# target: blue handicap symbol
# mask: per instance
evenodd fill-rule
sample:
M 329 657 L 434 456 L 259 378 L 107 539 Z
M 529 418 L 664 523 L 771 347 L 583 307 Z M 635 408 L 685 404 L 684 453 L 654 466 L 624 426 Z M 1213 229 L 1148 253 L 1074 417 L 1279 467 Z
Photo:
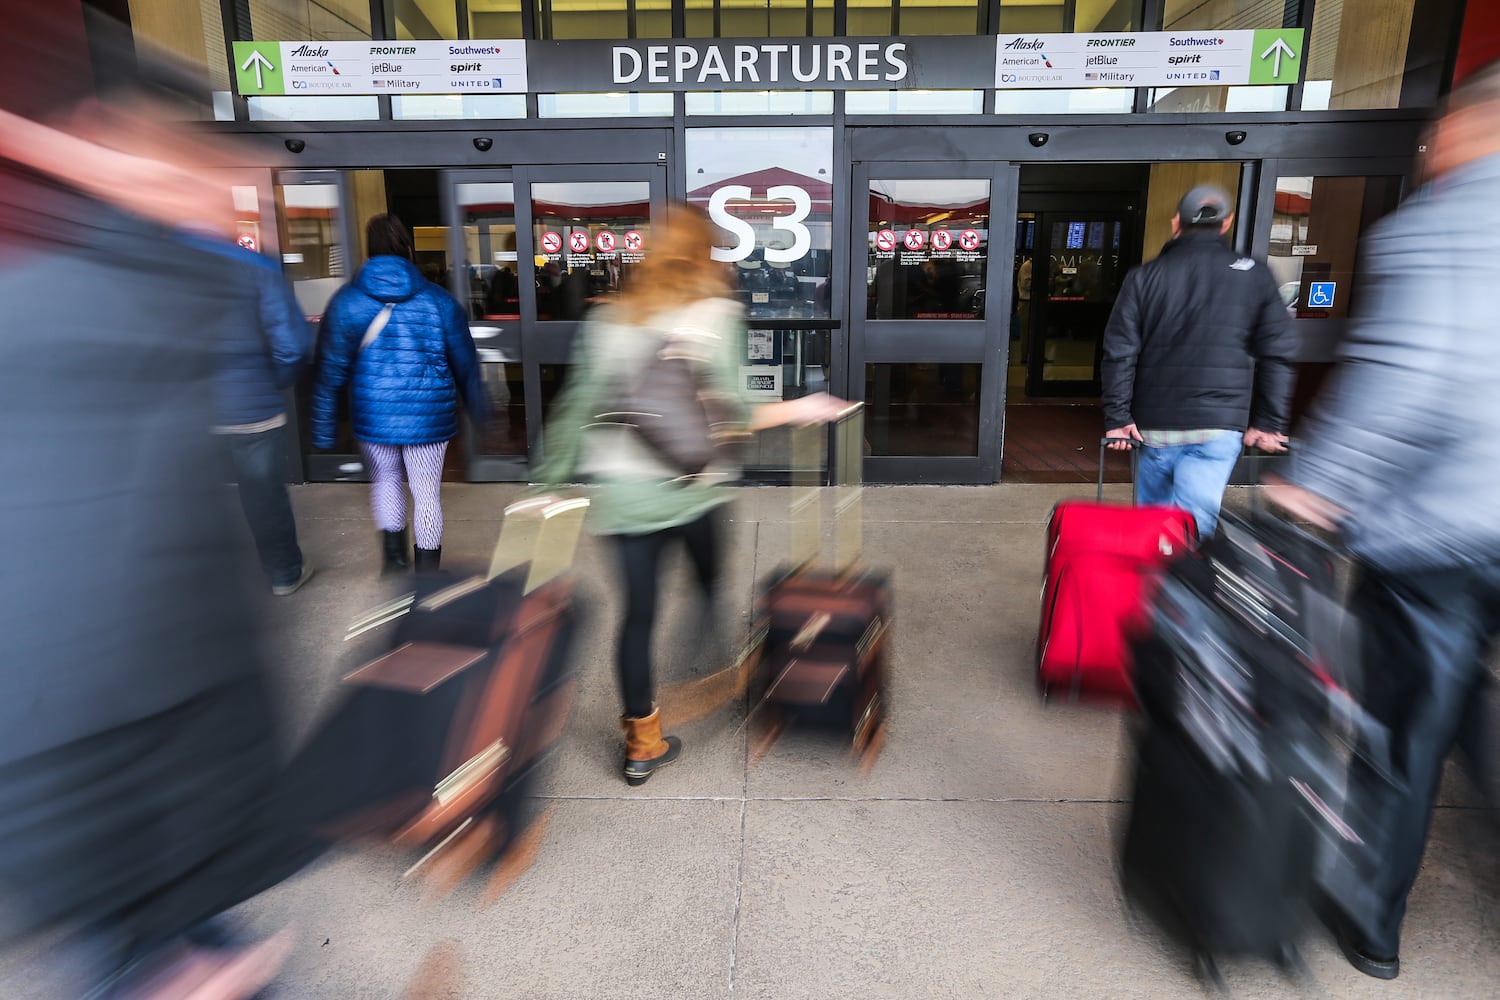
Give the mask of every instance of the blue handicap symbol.
M 1318 308 L 1328 308 L 1333 306 L 1336 292 L 1336 282 L 1325 281 L 1323 282 L 1311 282 L 1308 298 L 1308 306 Z

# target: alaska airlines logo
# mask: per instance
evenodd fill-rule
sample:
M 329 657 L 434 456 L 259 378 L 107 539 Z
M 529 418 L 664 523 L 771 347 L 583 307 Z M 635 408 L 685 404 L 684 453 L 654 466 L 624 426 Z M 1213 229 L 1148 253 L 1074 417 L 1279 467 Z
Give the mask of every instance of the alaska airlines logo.
M 322 46 L 314 47 L 310 45 L 304 44 L 292 50 L 289 54 L 294 57 L 311 57 L 326 58 L 330 52 L 327 48 Z
M 1013 50 L 1028 50 L 1039 51 L 1045 46 L 1041 39 L 1029 39 L 1018 37 L 1007 42 L 1004 47 Z

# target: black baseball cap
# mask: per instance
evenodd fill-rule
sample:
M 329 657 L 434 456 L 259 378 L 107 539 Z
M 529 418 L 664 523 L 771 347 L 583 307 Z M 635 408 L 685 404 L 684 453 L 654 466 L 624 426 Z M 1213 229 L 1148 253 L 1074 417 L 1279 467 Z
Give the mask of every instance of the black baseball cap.
M 1177 214 L 1183 226 L 1220 224 L 1229 217 L 1231 210 L 1229 196 L 1220 188 L 1214 185 L 1200 185 L 1190 190 L 1179 202 Z

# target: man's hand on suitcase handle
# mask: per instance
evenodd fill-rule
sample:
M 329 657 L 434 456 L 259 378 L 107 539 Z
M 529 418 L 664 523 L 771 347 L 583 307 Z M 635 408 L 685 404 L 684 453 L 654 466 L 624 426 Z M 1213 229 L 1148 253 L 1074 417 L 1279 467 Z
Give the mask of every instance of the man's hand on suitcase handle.
M 1247 446 L 1271 454 L 1281 454 L 1287 452 L 1288 435 L 1264 431 L 1251 427 L 1244 432 L 1243 443 Z
M 1111 439 L 1116 439 L 1120 443 L 1112 443 L 1108 445 L 1108 449 L 1117 451 L 1128 450 L 1134 446 L 1128 442 L 1143 443 L 1143 439 L 1135 424 L 1131 423 L 1122 427 L 1107 430 L 1105 437 Z

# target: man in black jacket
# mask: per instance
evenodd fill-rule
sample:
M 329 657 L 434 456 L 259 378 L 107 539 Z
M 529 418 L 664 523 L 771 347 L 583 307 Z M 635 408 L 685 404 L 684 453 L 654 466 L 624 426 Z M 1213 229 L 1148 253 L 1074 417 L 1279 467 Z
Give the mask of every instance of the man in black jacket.
M 1295 338 L 1269 268 L 1234 253 L 1222 240 L 1234 221 L 1226 194 L 1213 186 L 1200 186 L 1183 197 L 1173 222 L 1174 237 L 1157 258 L 1127 275 L 1104 336 L 1103 403 L 1108 437 L 1121 439 L 1117 451 L 1137 441 L 1142 447 L 1137 473 L 1137 500 L 1143 504 L 1167 504 L 1191 511 L 1203 537 L 1214 533 L 1223 494 L 1243 444 L 1274 452 L 1283 451 L 1294 372 Z

